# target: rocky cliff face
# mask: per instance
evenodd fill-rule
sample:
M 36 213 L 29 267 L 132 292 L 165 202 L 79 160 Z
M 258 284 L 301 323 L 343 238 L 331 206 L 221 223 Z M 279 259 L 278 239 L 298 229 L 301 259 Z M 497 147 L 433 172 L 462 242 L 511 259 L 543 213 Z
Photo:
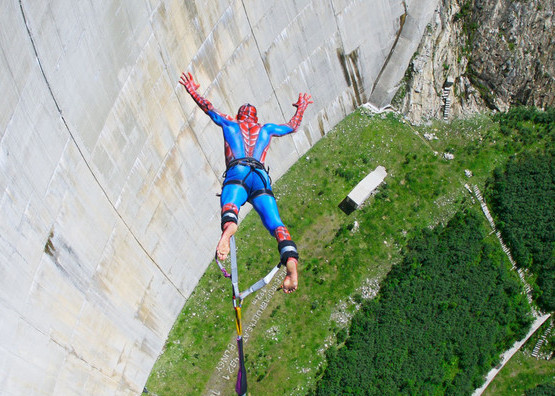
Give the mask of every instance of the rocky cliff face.
M 509 1 L 505 0 L 474 0 L 472 15 L 468 18 L 471 25 L 471 42 L 472 52 L 470 66 L 467 72 L 473 83 L 480 88 L 481 92 L 486 91 L 483 96 L 490 108 L 502 110 L 511 104 L 533 105 L 544 107 L 554 104 L 555 88 L 555 34 L 553 30 L 554 1 L 532 0 Z M 491 91 L 491 95 L 487 95 L 487 90 Z
M 553 106 L 555 94 L 555 35 L 553 31 L 553 17 L 554 5 L 553 1 L 533 0 L 442 0 L 405 75 L 405 85 L 401 86 L 393 104 L 415 122 L 438 117 L 450 118 L 488 109 L 504 111 L 511 105 L 534 105 L 540 107 Z

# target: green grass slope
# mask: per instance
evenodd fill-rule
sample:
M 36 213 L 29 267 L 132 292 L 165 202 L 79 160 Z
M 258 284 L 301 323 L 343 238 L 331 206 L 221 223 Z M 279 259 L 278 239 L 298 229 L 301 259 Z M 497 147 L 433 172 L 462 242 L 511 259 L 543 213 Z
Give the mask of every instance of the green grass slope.
M 499 132 L 499 126 L 487 116 L 419 127 L 411 126 L 393 114 L 372 115 L 360 109 L 347 117 L 293 166 L 274 186 L 281 214 L 300 250 L 299 290 L 288 296 L 269 287 L 246 299 L 243 305 L 244 324 L 247 334 L 245 348 L 250 395 L 301 395 L 313 388 L 325 365 L 325 351 L 330 346 L 344 341 L 349 320 L 365 298 L 376 294 L 380 282 L 393 266 L 402 260 L 401 250 L 412 236 L 423 228 L 446 223 L 459 209 L 475 205 L 463 184 L 472 183 L 482 187 L 494 168 L 502 164 L 515 149 L 508 137 Z M 156 364 L 147 383 L 149 391 L 159 396 L 209 394 L 227 377 L 234 377 L 236 370 L 233 366 L 235 325 L 230 299 L 230 282 L 223 278 L 215 263 L 206 272 L 186 304 L 169 335 L 165 349 Z M 262 276 L 279 260 L 275 241 L 262 226 L 253 210 L 241 224 L 237 236 L 240 281 L 244 286 Z M 347 216 L 337 206 L 345 196 L 364 176 L 380 165 L 387 169 L 386 182 L 364 207 Z M 234 381 L 229 380 L 220 394 L 233 395 Z M 443 153 L 454 154 L 453 160 L 444 159 Z M 473 177 L 466 176 L 464 170 L 471 170 Z

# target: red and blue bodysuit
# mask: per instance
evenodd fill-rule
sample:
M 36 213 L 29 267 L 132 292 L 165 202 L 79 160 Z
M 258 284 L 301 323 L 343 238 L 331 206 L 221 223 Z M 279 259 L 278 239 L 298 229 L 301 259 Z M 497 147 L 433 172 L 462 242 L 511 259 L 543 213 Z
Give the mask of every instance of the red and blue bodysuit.
M 223 114 L 216 110 L 210 102 L 198 94 L 196 90 L 198 86 L 189 74 L 181 82 L 200 108 L 210 117 L 215 124 L 221 127 L 223 132 L 226 164 L 225 178 L 222 189 L 221 198 L 221 218 L 222 230 L 227 222 L 238 222 L 239 208 L 247 201 L 251 203 L 259 215 L 264 225 L 277 240 L 281 263 L 285 264 L 288 258 L 292 257 L 298 259 L 297 249 L 280 217 L 275 199 L 272 190 L 270 177 L 264 166 L 265 158 L 272 138 L 286 135 L 295 132 L 300 125 L 306 107 L 312 102 L 309 94 L 299 94 L 299 100 L 293 105 L 298 109 L 290 121 L 285 124 L 259 124 L 255 107 L 247 103 L 240 107 L 236 118 Z

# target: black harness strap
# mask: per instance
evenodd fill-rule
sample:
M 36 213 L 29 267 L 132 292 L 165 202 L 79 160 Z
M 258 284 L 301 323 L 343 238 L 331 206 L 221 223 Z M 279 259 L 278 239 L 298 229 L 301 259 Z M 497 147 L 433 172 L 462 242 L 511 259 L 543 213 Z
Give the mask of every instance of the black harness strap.
M 253 192 L 249 195 L 248 201 L 252 203 L 252 199 L 253 200 L 257 197 L 263 195 L 268 195 L 274 197 L 274 195 L 272 191 L 268 189 L 260 189 Z
M 225 182 L 224 182 L 223 186 L 229 185 L 231 184 L 240 185 L 247 190 L 247 187 L 244 182 L 244 178 L 243 180 L 229 180 Z
M 261 162 L 251 157 L 247 157 L 243 158 L 235 159 L 229 162 L 223 176 L 226 177 L 228 170 L 237 165 L 247 166 L 251 168 L 242 180 L 229 180 L 223 183 L 222 188 L 229 184 L 239 185 L 243 187 L 247 193 L 248 197 L 247 201 L 252 204 L 252 200 L 257 197 L 263 195 L 268 195 L 274 197 L 274 195 L 260 171 L 265 171 L 269 175 L 268 171 Z M 260 178 L 264 185 L 263 189 L 252 191 L 245 183 L 246 178 L 253 172 Z M 271 185 L 271 178 L 270 183 Z
M 263 169 L 261 170 L 266 170 L 266 169 L 262 163 L 256 159 L 251 157 L 243 157 L 245 158 L 240 158 L 231 160 L 227 165 L 227 170 L 239 164 L 241 165 L 248 166 L 252 168 Z

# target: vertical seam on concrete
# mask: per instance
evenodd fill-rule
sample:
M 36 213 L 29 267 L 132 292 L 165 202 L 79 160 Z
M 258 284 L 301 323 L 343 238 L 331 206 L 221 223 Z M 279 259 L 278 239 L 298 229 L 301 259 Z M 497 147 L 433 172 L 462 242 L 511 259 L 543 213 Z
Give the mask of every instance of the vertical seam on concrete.
M 344 57 L 347 57 L 344 44 L 342 32 L 340 26 L 338 22 L 338 14 L 335 9 L 333 2 L 333 0 L 329 0 L 329 3 L 332 10 L 336 27 L 336 30 L 338 34 L 341 53 L 342 53 Z M 347 89 L 351 91 L 353 95 L 357 96 L 357 90 L 354 84 L 349 81 L 352 78 L 348 72 L 346 76 Z M 348 76 L 349 80 L 347 80 Z
M 255 34 L 253 28 L 253 27 L 248 14 L 247 9 L 244 3 L 244 0 L 241 0 L 241 2 L 247 21 L 250 30 L 260 58 L 261 62 L 265 64 L 263 56 Z M 277 96 L 276 91 L 269 74 L 265 66 L 264 68 L 265 72 L 270 85 L 274 96 L 278 105 L 280 111 L 284 120 L 286 120 L 285 114 Z
M 201 145 L 196 133 L 190 125 L 188 116 L 185 111 L 185 108 L 180 98 L 180 96 L 177 92 L 181 85 L 178 83 L 176 89 L 173 90 L 176 100 L 180 107 L 184 120 L 191 130 L 191 136 L 194 142 L 200 151 L 205 162 L 210 169 L 215 179 L 221 184 L 220 179 L 220 173 L 216 171 L 209 160 L 208 156 L 202 144 Z M 152 35 L 158 47 L 158 51 L 164 67 L 164 72 L 170 83 L 173 79 L 169 72 L 168 67 L 169 62 L 165 59 L 161 44 L 156 34 L 156 30 L 153 24 L 153 16 L 160 6 L 159 4 L 155 9 L 150 9 L 149 23 L 152 30 Z M 175 139 L 174 147 L 179 151 L 178 142 L 181 135 L 182 135 L 183 129 L 181 129 Z M 163 162 L 164 164 L 169 155 L 171 148 L 164 157 Z
M 338 34 L 341 48 L 344 54 L 344 51 L 345 53 L 343 39 L 341 30 L 337 19 L 337 14 L 333 2 L 333 0 L 329 0 L 329 3 L 332 10 L 336 27 L 336 31 L 338 32 Z
M 67 123 L 47 77 L 41 62 L 33 36 L 23 7 L 22 0 L 19 0 L 20 9 L 24 24 L 28 34 L 35 56 L 38 66 L 51 97 L 55 105 L 61 119 L 73 143 L 78 151 L 81 158 L 111 207 L 143 251 L 146 255 L 168 281 L 172 284 L 179 294 L 180 294 L 185 298 L 184 294 L 180 290 L 167 275 L 146 249 L 136 236 L 110 199 L 106 191 L 98 179 L 84 155 Z
M 399 39 L 403 30 L 404 24 L 408 15 L 408 10 L 407 5 L 405 0 L 401 3 L 403 4 L 405 12 L 401 15 L 400 24 L 399 30 L 396 36 L 393 44 L 388 55 L 385 60 L 374 82 L 370 96 L 371 97 L 376 87 L 380 80 L 382 75 L 387 67 L 397 45 Z

